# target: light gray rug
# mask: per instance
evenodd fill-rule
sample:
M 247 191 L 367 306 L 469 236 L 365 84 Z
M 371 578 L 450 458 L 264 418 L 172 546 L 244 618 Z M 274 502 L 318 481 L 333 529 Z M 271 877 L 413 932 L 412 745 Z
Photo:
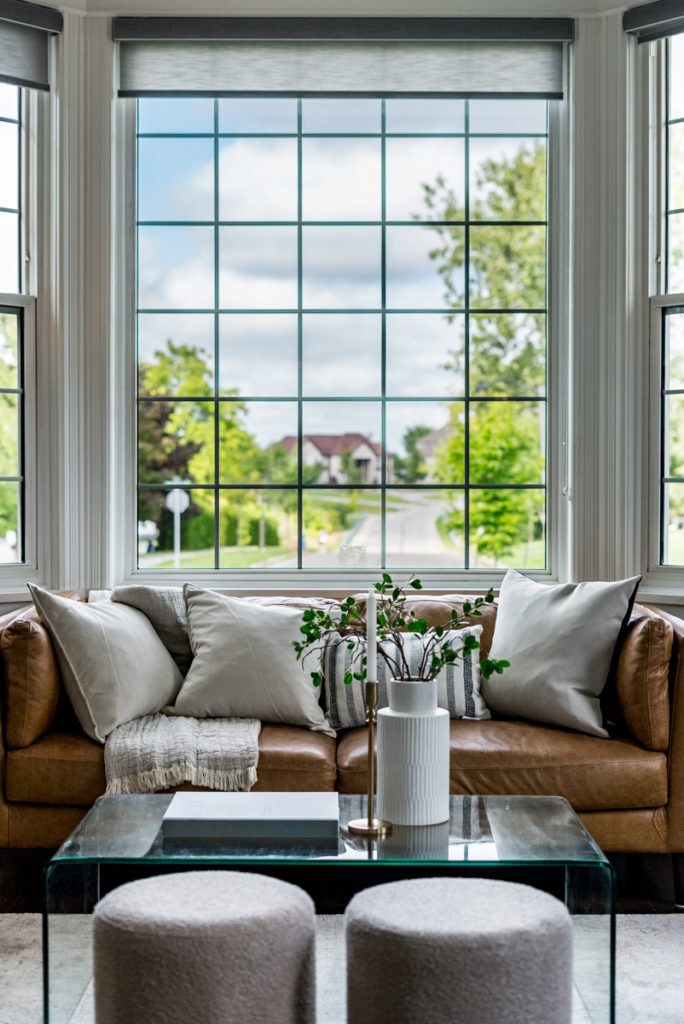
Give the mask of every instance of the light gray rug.
M 618 1024 L 681 1024 L 684 1019 L 684 915 L 636 915 L 617 917 L 617 958 Z M 41 923 L 39 915 L 0 914 L 0 1024 L 42 1024 Z M 92 1024 L 92 988 L 84 971 L 76 979 L 66 957 L 66 949 L 83 948 L 83 962 L 87 967 L 90 936 L 89 917 L 74 916 L 60 918 L 60 940 L 55 951 L 56 956 L 64 955 L 65 960 L 56 973 L 62 979 L 64 990 L 55 992 L 54 1024 Z M 318 991 L 318 1024 L 345 1024 L 345 976 L 343 922 L 342 916 L 320 916 L 318 920 L 317 969 Z M 75 1012 L 70 1004 L 67 1010 L 66 991 L 74 979 L 82 987 L 83 995 Z M 580 954 L 588 960 L 581 968 L 591 972 L 590 953 L 593 928 L 591 918 L 586 918 L 586 941 Z M 576 997 L 573 1024 L 585 1024 L 591 1020 L 580 999 Z

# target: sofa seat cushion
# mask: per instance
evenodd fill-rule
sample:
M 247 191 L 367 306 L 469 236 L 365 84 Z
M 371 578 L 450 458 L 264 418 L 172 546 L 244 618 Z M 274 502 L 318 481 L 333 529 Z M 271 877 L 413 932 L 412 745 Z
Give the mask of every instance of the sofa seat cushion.
M 41 804 L 87 806 L 105 791 L 104 748 L 81 733 L 60 733 L 52 732 L 42 737 L 29 747 L 8 751 L 6 766 L 6 793 L 8 801 Z M 259 739 L 258 782 L 254 788 L 263 791 L 301 791 L 334 790 L 336 780 L 335 741 L 329 737 L 301 727 L 263 724 Z
M 604 739 L 529 722 L 496 720 L 483 722 L 452 720 L 450 724 L 450 787 L 452 793 L 561 795 L 577 810 L 600 810 L 654 807 L 668 803 L 666 754 L 645 749 L 628 738 Z M 366 785 L 367 729 L 361 728 L 345 733 L 338 745 L 339 791 L 345 793 L 363 793 Z
M 103 746 L 80 733 L 66 733 L 50 732 L 28 747 L 8 751 L 6 765 L 6 794 L 8 801 L 33 803 L 84 806 L 91 803 L 105 791 Z

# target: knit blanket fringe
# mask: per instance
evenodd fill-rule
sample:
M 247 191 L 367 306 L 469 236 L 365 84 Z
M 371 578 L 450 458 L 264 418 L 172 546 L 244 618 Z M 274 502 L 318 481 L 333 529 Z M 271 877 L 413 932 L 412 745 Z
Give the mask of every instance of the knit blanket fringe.
M 188 783 L 201 787 L 225 791 L 249 791 L 257 780 L 258 740 L 261 724 L 258 720 L 229 718 L 199 719 L 181 716 L 171 717 L 161 714 L 151 714 L 117 727 L 108 737 L 105 744 L 106 794 L 144 793 L 159 791 Z

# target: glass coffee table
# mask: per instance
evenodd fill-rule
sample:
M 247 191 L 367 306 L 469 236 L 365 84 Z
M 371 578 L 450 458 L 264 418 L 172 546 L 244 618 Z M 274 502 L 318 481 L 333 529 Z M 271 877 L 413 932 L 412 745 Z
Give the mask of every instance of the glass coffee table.
M 271 873 L 308 889 L 325 912 L 325 894 L 334 894 L 341 905 L 360 888 L 401 878 L 451 874 L 501 878 L 541 887 L 565 900 L 574 924 L 574 1024 L 614 1024 L 615 929 L 613 868 L 566 801 L 559 797 L 507 796 L 451 796 L 449 823 L 426 827 L 395 826 L 388 838 L 372 840 L 348 834 L 347 821 L 367 815 L 365 796 L 339 795 L 340 827 L 338 841 L 325 845 L 276 844 L 260 845 L 167 842 L 161 837 L 161 820 L 171 798 L 168 794 L 102 796 L 45 867 L 43 895 L 44 1024 L 85 1024 L 90 1018 L 92 955 L 90 914 L 102 891 L 130 878 L 169 871 L 220 867 Z

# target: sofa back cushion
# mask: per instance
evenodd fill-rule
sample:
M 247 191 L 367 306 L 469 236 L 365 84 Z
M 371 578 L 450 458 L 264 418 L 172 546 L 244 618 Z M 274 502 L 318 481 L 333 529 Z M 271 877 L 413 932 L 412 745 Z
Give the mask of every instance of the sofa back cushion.
M 611 688 L 623 723 L 636 740 L 651 751 L 666 751 L 669 743 L 669 676 L 673 642 L 673 627 L 668 621 L 641 605 L 635 604 L 617 658 L 615 678 Z
M 35 608 L 32 606 L 23 610 L 0 634 L 0 648 L 4 665 L 5 737 L 7 748 L 16 749 L 30 746 L 53 725 L 63 691 L 60 675 L 50 637 Z M 76 598 L 77 594 L 64 594 Z

